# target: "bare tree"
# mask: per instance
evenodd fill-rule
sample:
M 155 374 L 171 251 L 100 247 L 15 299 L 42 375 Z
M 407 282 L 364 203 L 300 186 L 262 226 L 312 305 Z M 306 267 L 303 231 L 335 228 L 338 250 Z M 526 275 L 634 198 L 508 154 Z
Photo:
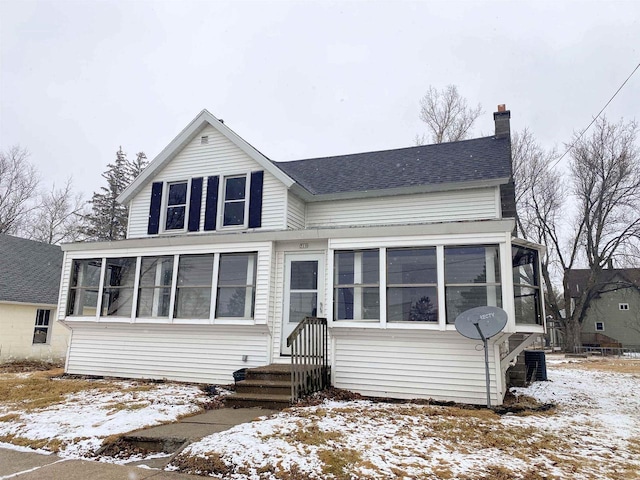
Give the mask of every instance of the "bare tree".
M 640 236 L 640 153 L 636 145 L 637 127 L 636 122 L 611 124 L 604 118 L 597 121 L 590 136 L 582 137 L 576 134 L 572 143 L 570 170 L 570 190 L 566 191 L 558 175 L 551 171 L 548 158 L 532 145 L 528 150 L 523 143 L 527 136 L 520 136 L 514 143 L 514 164 L 519 213 L 518 222 L 524 236 L 547 245 L 549 252 L 543 263 L 543 273 L 548 293 L 552 292 L 550 268 L 557 267 L 563 282 L 563 300 L 551 295 L 548 302 L 553 314 L 564 323 L 566 349 L 571 350 L 580 344 L 581 327 L 594 297 L 611 287 L 602 280 L 602 270 L 636 243 Z M 580 263 L 587 266 L 590 272 L 586 283 L 578 296 L 572 296 L 569 286 L 569 272 Z M 565 201 L 570 192 L 574 207 L 568 209 Z M 564 319 L 560 313 L 560 303 L 566 306 Z M 524 166 L 517 164 L 524 159 Z
M 424 135 L 417 135 L 415 141 L 417 145 L 421 145 L 429 141 L 433 143 L 451 142 L 467 138 L 473 125 L 479 116 L 484 113 L 480 104 L 475 107 L 470 107 L 466 99 L 460 95 L 455 85 L 449 85 L 442 90 L 430 86 L 426 94 L 420 101 L 420 110 L 419 117 L 427 126 L 428 133 Z
M 558 227 L 561 223 L 563 202 L 567 186 L 562 178 L 550 169 L 553 159 L 557 157 L 555 149 L 547 151 L 538 144 L 529 129 L 512 134 L 512 151 L 513 175 L 515 180 L 516 212 L 516 222 L 519 235 L 528 240 L 544 245 L 552 245 L 553 238 L 561 236 Z M 547 248 L 541 260 L 542 268 L 541 272 L 545 285 L 545 301 L 547 311 L 552 313 L 555 318 L 561 318 L 561 311 L 564 305 L 562 297 L 553 286 L 554 273 L 559 263 L 557 254 L 553 248 Z
M 84 210 L 86 203 L 80 193 L 73 192 L 72 178 L 68 178 L 63 187 L 56 189 L 55 183 L 50 192 L 42 194 L 40 204 L 30 220 L 28 229 L 25 236 L 31 239 L 51 244 L 74 241 L 80 239 L 83 227 Z
M 29 155 L 28 151 L 17 146 L 13 146 L 6 151 L 0 151 L 0 233 L 16 233 L 24 223 L 29 215 L 37 206 L 36 200 L 39 177 L 36 169 L 28 160 Z

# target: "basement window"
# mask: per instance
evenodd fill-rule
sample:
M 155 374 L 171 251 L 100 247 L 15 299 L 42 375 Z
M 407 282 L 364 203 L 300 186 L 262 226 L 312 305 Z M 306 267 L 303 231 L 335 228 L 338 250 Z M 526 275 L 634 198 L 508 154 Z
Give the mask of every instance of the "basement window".
M 603 331 L 605 330 L 603 321 L 602 323 L 600 320 L 599 322 L 595 322 L 595 330 L 598 331 Z

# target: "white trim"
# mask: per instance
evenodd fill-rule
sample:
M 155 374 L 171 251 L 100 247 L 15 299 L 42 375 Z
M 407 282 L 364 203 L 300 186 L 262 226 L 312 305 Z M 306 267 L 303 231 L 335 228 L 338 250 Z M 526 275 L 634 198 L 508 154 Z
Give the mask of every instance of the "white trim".
M 222 243 L 266 242 L 281 241 L 308 241 L 326 239 L 338 240 L 344 242 L 354 242 L 358 239 L 365 241 L 371 237 L 387 237 L 391 243 L 399 239 L 403 242 L 411 242 L 420 237 L 424 241 L 448 241 L 447 236 L 456 236 L 451 242 L 459 241 L 463 238 L 469 238 L 475 243 L 500 241 L 504 241 L 505 232 L 509 235 L 515 225 L 514 219 L 471 221 L 389 226 L 375 226 L 328 228 L 314 228 L 299 230 L 263 230 L 256 232 L 209 232 L 198 235 L 159 236 L 121 240 L 114 242 L 80 242 L 64 244 L 60 247 L 65 251 L 79 251 L 77 258 L 95 258 L 91 250 L 144 248 L 183 245 L 214 245 Z M 529 242 L 522 241 L 526 245 L 534 246 L 540 250 L 543 246 Z
M 381 328 L 387 328 L 387 271 L 386 267 L 387 253 L 387 248 L 382 246 L 379 250 L 379 283 L 380 321 L 378 323 Z
M 118 196 L 117 201 L 122 204 L 128 204 L 139 191 L 154 178 L 157 173 L 170 161 L 195 137 L 208 125 L 214 128 L 280 181 L 289 189 L 295 182 L 257 150 L 235 133 L 207 110 L 202 110 L 150 163 L 134 181 Z
M 384 189 L 374 189 L 362 191 L 355 191 L 327 194 L 312 194 L 297 183 L 290 188 L 292 192 L 308 203 L 341 200 L 363 199 L 384 196 L 406 195 L 422 193 L 427 193 L 453 191 L 491 187 L 495 187 L 509 182 L 509 177 L 502 177 L 495 179 L 478 180 L 465 182 L 454 182 L 438 184 L 432 184 Z
M 250 195 L 251 172 L 247 173 L 242 173 L 227 175 L 220 175 L 221 180 L 218 193 L 218 217 L 216 220 L 216 229 L 219 231 L 229 231 L 246 230 L 248 227 L 249 205 Z M 224 210 L 226 202 L 226 180 L 233 178 L 240 178 L 245 177 L 245 191 L 243 224 L 235 225 L 224 225 Z
M 174 254 L 172 276 L 172 280 L 170 298 L 170 302 L 168 315 L 167 319 L 169 324 L 174 321 L 174 316 L 175 302 L 177 287 L 177 280 L 180 254 Z M 160 318 L 164 319 L 164 317 L 156 317 Z
M 499 218 L 498 219 L 502 218 L 502 208 L 501 199 L 500 188 L 498 185 L 495 189 L 495 196 L 496 214 L 496 218 Z
M 191 182 L 192 178 L 187 179 L 166 181 L 163 184 L 162 205 L 160 215 L 159 234 L 182 234 L 187 233 L 188 227 L 191 193 Z M 169 195 L 169 189 L 171 185 L 182 183 L 186 183 L 186 199 L 183 226 L 181 229 L 167 229 L 166 225 Z
M 139 293 L 139 285 L 142 257 L 136 257 L 136 264 L 133 291 L 132 305 L 131 309 L 130 322 L 134 323 L 136 318 Z
M 216 310 L 217 294 L 219 279 L 219 269 L 220 255 L 219 251 L 214 253 L 214 258 L 211 287 L 211 294 L 210 313 L 209 322 L 210 324 L 217 323 L 216 318 Z
M 438 306 L 438 329 L 442 331 L 446 330 L 446 295 L 445 270 L 444 245 L 436 245 L 436 258 L 437 278 L 436 283 Z

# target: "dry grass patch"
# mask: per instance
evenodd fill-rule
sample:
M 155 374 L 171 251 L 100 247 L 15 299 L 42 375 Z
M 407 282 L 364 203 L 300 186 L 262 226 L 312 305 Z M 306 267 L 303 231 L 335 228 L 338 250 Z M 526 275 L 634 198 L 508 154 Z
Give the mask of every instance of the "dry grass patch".
M 3 416 L 0 416 L 0 422 L 10 422 L 14 420 L 16 420 L 20 418 L 20 414 L 15 413 L 11 413 Z
M 40 371 L 47 371 L 54 370 L 62 372 L 63 368 L 63 362 L 47 362 L 35 360 L 23 360 L 21 361 L 17 361 L 0 364 L 0 373 L 18 373 Z
M 346 448 L 340 448 L 338 449 L 324 449 L 318 450 L 317 455 L 319 459 L 323 464 L 322 469 L 323 474 L 328 475 L 333 475 L 334 478 L 338 480 L 351 480 L 352 476 L 350 469 L 361 461 L 361 454 L 357 450 Z
M 591 357 L 587 359 L 579 361 L 570 361 L 566 363 L 562 363 L 554 366 L 554 368 L 589 370 L 618 373 L 632 374 L 636 374 L 640 375 L 640 359 L 606 358 L 595 358 Z
M 14 406 L 29 411 L 62 403 L 67 395 L 73 394 L 85 391 L 96 391 L 102 393 L 118 392 L 125 393 L 147 391 L 154 388 L 153 384 L 138 383 L 125 387 L 115 382 L 101 381 L 71 378 L 55 378 L 60 372 L 56 370 L 51 370 L 31 373 L 27 376 L 13 375 L 9 377 L 0 378 L 0 403 L 6 406 Z M 133 409 L 147 406 L 136 403 L 131 405 L 123 404 L 122 408 Z
M 9 434 L 7 435 L 0 435 L 0 442 L 9 443 L 19 446 L 35 449 L 45 449 L 54 453 L 59 452 L 62 446 L 62 441 L 58 439 L 31 439 L 17 436 L 15 435 Z

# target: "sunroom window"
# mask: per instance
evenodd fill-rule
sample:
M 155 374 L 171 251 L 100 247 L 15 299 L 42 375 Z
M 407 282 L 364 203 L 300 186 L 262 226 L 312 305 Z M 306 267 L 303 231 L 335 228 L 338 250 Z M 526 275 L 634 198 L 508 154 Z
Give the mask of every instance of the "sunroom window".
M 241 226 L 245 224 L 246 185 L 246 176 L 225 177 L 224 186 L 223 226 Z
M 256 253 L 245 253 L 241 254 L 220 254 L 217 297 L 216 317 L 253 318 L 254 314 L 256 269 Z
M 107 258 L 106 263 L 104 283 L 101 308 L 102 312 L 102 316 L 121 316 L 130 317 L 132 307 L 133 293 L 136 265 L 136 258 Z
M 536 250 L 520 246 L 512 246 L 512 263 L 514 292 L 515 318 L 517 324 L 542 324 L 541 306 L 540 283 L 538 264 L 538 253 Z
M 387 322 L 409 321 L 438 322 L 437 273 L 436 248 L 413 248 L 387 249 Z
M 502 307 L 500 280 L 500 271 L 499 250 L 497 245 L 481 246 L 461 246 L 445 247 L 444 251 L 445 257 L 445 287 L 447 323 L 454 323 L 459 314 L 471 308 L 482 306 L 493 306 Z
M 334 319 L 339 320 L 371 320 L 380 318 L 379 275 L 379 250 L 346 251 L 336 251 L 334 257 Z
M 207 254 L 203 255 L 182 255 L 179 259 L 176 290 L 175 309 L 174 318 L 207 319 L 210 315 L 211 292 L 213 269 L 213 262 L 214 258 L 213 254 Z
M 82 259 L 73 261 L 71 273 L 69 297 L 67 305 L 67 314 L 71 316 L 95 316 L 97 312 L 97 305 L 100 280 L 101 265 L 102 259 Z
M 168 189 L 166 215 L 165 228 L 167 230 L 182 230 L 185 226 L 185 222 L 187 201 L 188 183 L 187 181 L 168 183 Z
M 142 257 L 141 262 L 140 278 L 138 294 L 137 317 L 168 317 L 170 309 L 171 289 L 172 283 L 174 256 L 163 256 L 161 257 Z

